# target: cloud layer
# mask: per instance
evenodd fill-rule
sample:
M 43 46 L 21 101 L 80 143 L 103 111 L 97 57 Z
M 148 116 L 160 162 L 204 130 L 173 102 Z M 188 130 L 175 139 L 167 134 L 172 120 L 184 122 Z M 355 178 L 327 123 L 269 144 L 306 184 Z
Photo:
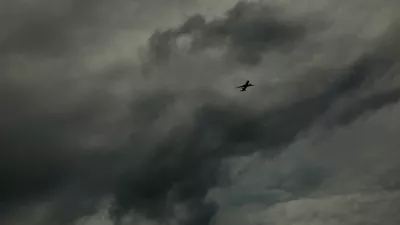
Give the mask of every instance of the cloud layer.
M 216 224 L 317 224 L 329 222 L 333 224 L 397 224 L 398 192 L 400 181 L 397 177 L 399 154 L 397 150 L 399 85 L 397 74 L 399 70 L 398 33 L 395 10 L 398 3 L 388 0 L 380 2 L 362 1 L 310 1 L 310 7 L 303 8 L 304 1 L 217 2 L 139 1 L 50 1 L 39 0 L 28 4 L 6 1 L 2 5 L 4 18 L 10 21 L 0 34 L 0 102 L 2 106 L 0 136 L 0 222 L 9 225 L 52 224 L 88 225 L 93 224 L 160 224 L 193 225 Z M 237 93 L 234 87 L 248 79 L 257 85 L 247 92 Z M 188 17 L 178 15 L 181 10 L 191 12 Z M 205 9 L 214 7 L 213 16 Z

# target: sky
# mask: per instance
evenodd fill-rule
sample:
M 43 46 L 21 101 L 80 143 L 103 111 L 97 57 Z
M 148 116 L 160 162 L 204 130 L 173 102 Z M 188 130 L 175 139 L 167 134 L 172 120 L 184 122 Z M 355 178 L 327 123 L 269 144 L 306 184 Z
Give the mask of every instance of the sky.
M 272 0 L 247 1 L 225 0 L 31 0 L 2 0 L 0 6 L 0 224 L 13 225 L 308 225 L 400 224 L 399 134 L 400 130 L 400 51 L 399 2 L 395 0 Z M 255 85 L 243 93 L 235 88 L 248 80 Z

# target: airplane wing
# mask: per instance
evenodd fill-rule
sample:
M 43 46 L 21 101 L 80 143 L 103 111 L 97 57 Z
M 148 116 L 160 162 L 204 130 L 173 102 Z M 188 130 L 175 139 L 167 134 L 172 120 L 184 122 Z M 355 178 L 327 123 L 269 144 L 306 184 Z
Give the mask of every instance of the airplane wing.
M 236 87 L 238 88 L 244 88 L 246 86 L 244 85 L 240 86 Z

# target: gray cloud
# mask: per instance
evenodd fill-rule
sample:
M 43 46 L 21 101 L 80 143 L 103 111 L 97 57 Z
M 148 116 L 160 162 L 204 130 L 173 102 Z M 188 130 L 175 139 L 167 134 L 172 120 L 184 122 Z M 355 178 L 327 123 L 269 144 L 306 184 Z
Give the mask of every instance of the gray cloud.
M 111 40 L 111 35 L 105 33 L 118 30 L 107 23 L 113 16 L 101 17 L 102 4 L 109 6 L 108 2 L 96 2 L 75 3 L 71 1 L 64 7 L 54 6 L 43 14 L 40 5 L 25 7 L 26 17 L 20 18 L 22 22 L 9 29 L 10 34 L 0 43 L 5 74 L 1 85 L 6 97 L 0 97 L 1 103 L 7 109 L 2 112 L 0 135 L 2 146 L 0 162 L 0 181 L 4 184 L 0 192 L 1 209 L 7 224 L 17 224 L 17 217 L 26 215 L 20 206 L 27 205 L 35 209 L 45 203 L 46 212 L 37 224 L 73 224 L 85 217 L 91 218 L 101 201 L 110 197 L 114 202 L 106 207 L 115 223 L 123 224 L 124 219 L 140 217 L 163 224 L 212 224 L 230 207 L 254 205 L 262 203 L 264 211 L 278 202 L 285 202 L 315 195 L 351 189 L 347 172 L 320 155 L 335 152 L 326 150 L 324 145 L 312 147 L 313 138 L 323 142 L 325 138 L 314 134 L 316 130 L 324 134 L 342 129 L 347 130 L 364 118 L 398 102 L 398 86 L 375 91 L 375 85 L 396 72 L 398 56 L 386 46 L 367 49 L 346 64 L 329 61 L 324 64 L 313 65 L 312 54 L 308 55 L 312 65 L 300 72 L 288 70 L 276 87 L 290 97 L 279 101 L 279 92 L 271 92 L 277 99 L 274 104 L 266 104 L 264 96 L 256 89 L 232 100 L 223 91 L 202 85 L 209 82 L 222 83 L 226 76 L 220 72 L 244 69 L 261 68 L 278 54 L 283 61 L 297 57 L 295 52 L 303 50 L 305 45 L 320 46 L 321 30 L 309 30 L 306 21 L 293 19 L 282 11 L 263 3 L 238 3 L 221 18 L 207 19 L 200 15 L 190 17 L 181 25 L 156 32 L 149 38 L 144 66 L 148 76 L 144 79 L 137 62 L 127 65 L 126 61 L 104 65 L 83 63 L 79 60 L 98 56 L 79 50 L 92 41 L 74 35 L 87 28 L 88 37 L 99 36 L 99 45 Z M 279 160 L 267 167 L 268 172 L 256 167 L 249 175 L 230 177 L 226 174 L 236 167 L 225 169 L 226 161 L 254 154 L 254 162 Z M 398 182 L 392 179 L 395 167 L 382 169 L 379 182 L 368 176 L 364 182 L 378 183 L 386 190 L 396 190 Z M 350 164 L 368 159 L 358 157 L 362 150 L 350 150 L 351 154 L 340 153 L 337 159 L 350 156 L 354 161 L 342 167 L 351 170 Z M 193 79 L 201 73 L 209 73 L 212 78 L 195 78 L 201 84 L 192 84 L 186 79 L 180 79 L 183 74 Z M 253 180 L 262 179 L 264 175 L 270 180 L 261 182 L 266 191 L 251 187 Z M 272 83 L 268 74 L 258 79 L 257 88 Z M 211 49 L 219 49 L 224 54 L 211 57 L 201 55 Z M 232 195 L 211 196 L 213 188 L 219 188 Z M 297 158 L 296 147 L 304 150 L 311 159 Z M 188 51 L 183 50 L 181 39 L 189 36 Z M 125 92 L 115 91 L 125 85 L 129 86 Z M 27 71 L 38 76 L 28 80 Z M 305 134 L 306 146 L 301 146 L 301 141 Z M 163 10 L 143 8 L 154 13 Z M 278 61 L 277 68 L 288 68 Z M 34 224 L 27 215 L 26 224 Z M 205 71 L 196 72 L 192 68 L 201 68 Z M 335 42 L 321 38 L 330 45 Z M 24 66 L 25 70 L 17 70 L 17 66 Z M 345 144 L 337 148 L 350 149 Z M 350 186 L 339 186 L 338 181 Z M 302 67 L 300 62 L 292 68 Z M 353 193 L 361 190 L 353 187 Z M 319 44 L 313 45 L 314 37 Z M 386 154 L 395 154 L 387 149 Z M 10 9 L 18 9 L 13 4 Z M 57 56 L 55 61 L 48 59 Z M 287 90 L 288 86 L 296 90 Z
M 101 4 L 90 1 L 56 1 L 52 3 L 44 0 L 42 1 L 36 1 L 31 4 L 25 4 L 21 1 L 6 1 L 2 3 L 5 18 L 10 22 L 7 27 L 5 34 L 1 42 L 0 51 L 3 54 L 48 54 L 56 56 L 65 55 L 67 51 L 74 51 L 74 34 L 79 27 L 89 26 L 91 20 L 95 22 L 94 13 Z
M 187 199 L 203 199 L 208 189 L 216 184 L 216 178 L 211 174 L 216 174 L 220 160 L 234 155 L 249 154 L 259 149 L 271 156 L 277 154 L 276 148 L 282 147 L 294 141 L 300 132 L 306 131 L 332 107 L 341 99 L 353 95 L 369 80 L 385 73 L 381 71 L 372 73 L 368 71 L 374 71 L 376 65 L 382 66 L 378 59 L 368 57 L 361 59 L 341 73 L 342 78 L 326 86 L 323 92 L 275 109 L 255 113 L 242 108 L 236 108 L 232 106 L 206 105 L 196 113 L 194 127 L 180 131 L 170 131 L 170 138 L 165 142 L 161 142 L 161 146 L 146 170 L 149 174 L 145 173 L 144 177 L 134 181 L 131 185 L 124 183 L 120 186 L 129 190 L 116 193 L 123 195 L 116 200 L 122 208 L 126 207 L 153 213 L 161 210 L 164 214 L 170 206 L 166 205 L 168 193 L 173 193 L 179 202 Z M 359 101 L 358 106 L 351 106 L 340 118 L 344 115 L 351 115 L 351 120 L 340 120 L 335 123 L 337 125 L 353 121 L 367 110 L 384 106 L 397 101 L 399 97 L 395 94 L 388 93 L 373 96 Z M 318 188 L 323 181 L 324 173 L 318 173 L 316 168 L 310 167 L 300 171 L 301 175 L 294 174 L 289 183 L 283 185 L 283 190 L 291 192 L 295 190 Z M 380 105 L 373 104 L 375 98 L 381 98 Z M 357 107 L 358 111 L 353 113 L 353 107 Z M 135 189 L 144 185 L 143 189 Z M 387 64 L 388 68 L 394 64 Z M 209 176 L 202 175 L 204 173 Z
M 233 8 L 226 12 L 226 18 L 207 21 L 202 15 L 196 15 L 191 17 L 178 28 L 154 33 L 150 39 L 149 45 L 150 57 L 157 62 L 168 59 L 181 37 L 190 37 L 190 52 L 197 52 L 212 47 L 219 46 L 217 47 L 229 46 L 228 54 L 235 59 L 243 63 L 253 65 L 260 62 L 263 52 L 269 48 L 275 49 L 281 45 L 286 45 L 302 37 L 305 32 L 305 28 L 293 21 L 281 21 L 275 15 L 274 11 L 264 4 L 239 2 Z

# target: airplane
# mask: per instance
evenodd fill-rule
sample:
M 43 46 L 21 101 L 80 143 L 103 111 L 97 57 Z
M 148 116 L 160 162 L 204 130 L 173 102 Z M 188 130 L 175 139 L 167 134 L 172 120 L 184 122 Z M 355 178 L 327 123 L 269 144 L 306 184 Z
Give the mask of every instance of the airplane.
M 247 80 L 247 82 L 243 85 L 236 88 L 242 88 L 241 91 L 246 91 L 247 87 L 254 86 L 254 85 L 249 83 L 249 80 Z

